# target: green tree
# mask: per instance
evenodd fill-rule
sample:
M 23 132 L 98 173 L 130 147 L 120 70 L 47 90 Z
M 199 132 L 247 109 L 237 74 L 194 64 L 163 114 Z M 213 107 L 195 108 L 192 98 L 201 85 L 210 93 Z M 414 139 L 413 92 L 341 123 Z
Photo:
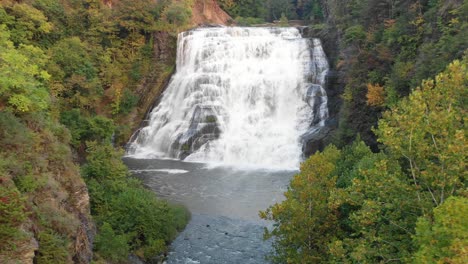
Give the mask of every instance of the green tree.
M 464 192 L 463 186 L 467 175 L 465 164 L 467 153 L 467 145 L 465 137 L 466 109 L 468 94 L 468 79 L 467 58 L 463 61 L 455 61 L 448 66 L 447 70 L 440 74 L 433 80 L 424 81 L 421 87 L 412 93 L 408 98 L 401 101 L 390 111 L 386 112 L 379 122 L 379 127 L 375 132 L 379 137 L 379 141 L 384 144 L 389 152 L 397 158 L 404 158 L 408 165 L 410 174 L 419 196 L 419 201 L 423 200 L 427 194 L 435 206 L 442 204 L 446 198 L 459 192 Z
M 11 39 L 16 45 L 23 44 L 31 44 L 40 40 L 40 38 L 52 30 L 52 24 L 48 22 L 47 17 L 39 10 L 25 3 L 16 3 L 12 4 L 4 4 L 6 9 L 9 11 L 7 15 L 4 9 L 0 7 L 0 23 L 6 24 L 11 32 Z
M 54 80 L 56 96 L 63 98 L 67 106 L 89 109 L 93 109 L 103 93 L 102 85 L 98 76 L 98 71 L 88 49 L 90 48 L 77 37 L 73 37 L 63 39 L 58 42 L 50 49 L 51 61 L 48 66 L 49 71 L 52 75 Z
M 266 8 L 268 13 L 268 19 L 272 21 L 273 20 L 278 20 L 280 19 L 282 14 L 284 13 L 287 18 L 292 19 L 296 18 L 296 14 L 294 10 L 294 7 L 291 0 L 267 0 L 269 1 L 265 1 Z
M 14 186 L 10 186 L 9 188 L 0 185 L 0 242 L 2 246 L 0 248 L 0 253 L 5 253 L 5 251 L 14 250 L 16 246 L 14 242 L 21 241 L 21 236 L 24 236 L 24 233 L 19 228 L 27 218 L 24 198 L 23 198 L 18 190 Z
M 60 117 L 60 122 L 66 126 L 70 130 L 72 137 L 72 144 L 78 148 L 87 141 L 95 141 L 101 143 L 109 143 L 115 130 L 115 126 L 112 120 L 102 116 L 98 116 L 88 117 L 84 116 L 80 110 L 75 108 L 69 111 L 65 111 L 61 112 Z
M 124 152 L 120 151 L 116 151 L 109 143 L 105 144 L 99 144 L 94 141 L 92 142 L 87 142 L 87 150 L 88 154 L 87 159 L 87 163 L 83 166 L 82 171 L 83 175 L 89 179 L 95 179 L 101 183 L 107 180 L 111 180 L 116 182 L 120 182 L 124 181 L 129 174 L 127 167 L 123 163 L 120 158 Z
M 332 202 L 330 196 L 336 184 L 336 177 L 334 173 L 336 163 L 340 156 L 340 151 L 331 145 L 325 149 L 323 153 L 317 153 L 304 162 L 301 166 L 301 172 L 292 179 L 290 186 L 285 194 L 286 200 L 281 203 L 273 205 L 265 211 L 260 212 L 260 218 L 275 221 L 272 231 L 265 230 L 265 238 L 275 237 L 273 246 L 275 251 L 271 258 L 275 263 L 317 263 L 327 261 L 328 245 L 333 240 L 338 228 L 337 208 Z
M 155 19 L 155 15 L 154 11 L 158 8 L 156 1 L 148 0 L 135 1 L 131 0 L 121 0 L 115 3 L 115 7 L 114 18 L 118 23 L 121 29 L 131 32 L 150 32 L 154 26 Z
M 10 40 L 11 35 L 6 26 L 0 24 L 0 103 L 0 110 L 7 105 L 9 110 L 18 113 L 45 110 L 49 105 L 49 96 L 46 88 L 47 80 L 51 77 L 44 69 L 47 58 L 41 49 L 30 45 L 20 45 L 17 49 Z
M 434 209 L 434 214 L 433 218 L 429 217 L 421 217 L 418 221 L 414 238 L 419 248 L 414 255 L 414 263 L 455 263 L 460 264 L 465 263 L 468 259 L 468 225 L 466 219 L 468 212 L 468 199 L 464 197 L 448 197 L 441 205 Z
M 51 58 L 54 64 L 53 67 L 54 78 L 59 80 L 61 79 L 70 78 L 73 74 L 83 76 L 88 80 L 91 80 L 97 76 L 97 70 L 95 68 L 87 50 L 88 46 L 77 37 L 70 37 L 72 38 L 61 39 L 51 50 Z
M 68 246 L 66 241 L 62 237 L 51 230 L 47 229 L 48 230 L 41 231 L 38 235 L 38 240 L 40 247 L 38 251 L 36 260 L 38 264 L 46 264 L 54 262 L 55 263 L 69 263 L 71 260 L 70 254 L 67 249 Z
M 183 3 L 173 2 L 172 4 L 168 6 L 163 15 L 165 19 L 168 23 L 178 25 L 176 26 L 181 26 L 185 25 L 189 22 L 192 15 L 191 9 L 188 7 Z
M 235 4 L 229 9 L 228 10 L 232 17 L 245 17 L 260 18 L 264 19 L 267 15 L 267 10 L 265 6 L 264 1 L 256 0 L 235 0 Z
M 95 239 L 95 243 L 96 251 L 104 258 L 113 262 L 124 262 L 128 257 L 129 252 L 129 248 L 127 239 L 125 235 L 117 235 L 108 222 L 104 222 L 100 229 L 98 234 Z
M 340 174 L 339 179 L 343 176 L 351 180 L 346 188 L 337 190 L 334 197 L 334 202 L 339 208 L 340 213 L 339 222 L 343 232 L 337 233 L 337 239 L 330 246 L 330 254 L 333 261 L 340 262 L 373 263 L 385 262 L 393 260 L 408 261 L 411 255 L 413 248 L 411 237 L 414 233 L 414 228 L 417 216 L 421 214 L 421 210 L 413 205 L 418 201 L 414 190 L 407 180 L 406 176 L 401 171 L 397 162 L 390 160 L 383 154 L 372 154 L 367 146 L 367 151 L 350 166 L 346 166 L 348 173 Z M 338 161 L 339 165 L 346 158 L 344 154 L 342 159 Z M 365 144 L 361 143 L 354 147 L 361 148 Z
M 279 23 L 280 26 L 284 27 L 288 26 L 288 20 L 285 14 L 283 13 L 282 13 L 280 18 Z
M 365 40 L 366 36 L 366 33 L 363 27 L 359 25 L 355 25 L 357 26 L 353 26 L 346 29 L 344 36 L 345 40 L 348 44 L 353 43 L 359 43 Z

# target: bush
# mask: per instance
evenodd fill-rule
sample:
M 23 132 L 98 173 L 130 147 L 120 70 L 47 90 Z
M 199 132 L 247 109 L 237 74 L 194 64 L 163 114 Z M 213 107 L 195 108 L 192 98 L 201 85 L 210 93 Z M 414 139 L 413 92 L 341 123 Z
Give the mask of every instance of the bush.
M 112 120 L 102 116 L 97 115 L 89 119 L 89 125 L 87 133 L 84 135 L 86 136 L 85 140 L 95 140 L 101 142 L 110 142 L 114 133 L 115 129 L 115 126 Z
M 433 210 L 435 218 L 419 217 L 414 238 L 415 242 L 419 246 L 419 250 L 414 254 L 414 263 L 466 263 L 466 250 L 468 246 L 468 226 L 466 223 L 466 217 L 468 214 L 468 199 L 464 197 L 449 197 L 443 204 Z
M 174 24 L 178 26 L 181 26 L 187 24 L 192 15 L 191 10 L 183 4 L 174 2 L 165 10 L 164 14 L 165 20 L 169 23 Z
M 164 240 L 160 239 L 156 240 L 150 240 L 148 244 L 148 245 L 143 248 L 143 252 L 144 258 L 153 262 L 154 262 L 155 258 L 158 262 L 160 259 L 158 258 L 161 253 L 165 251 L 166 247 L 166 244 Z
M 153 193 L 144 189 L 127 187 L 113 197 L 109 203 L 111 213 L 104 218 L 108 221 L 115 230 L 121 233 L 131 234 L 130 243 L 134 249 L 139 245 L 147 245 L 149 241 L 161 239 L 165 241 L 169 241 L 169 239 L 176 231 L 173 225 L 173 220 L 167 203 L 157 199 Z
M 0 112 L 0 143 L 3 151 L 17 150 L 19 152 L 23 152 L 27 153 L 31 149 L 31 145 L 33 145 L 34 135 L 20 119 L 16 117 L 11 113 L 7 112 Z
M 14 246 L 16 241 L 22 237 L 23 233 L 19 228 L 20 226 L 26 218 L 26 214 L 25 210 L 24 201 L 17 189 L 13 187 L 6 187 L 0 184 L 0 245 L 2 245 L 0 248 L 0 253 L 11 250 Z M 1 178 L 0 181 L 1 184 Z
M 247 17 L 243 17 L 238 16 L 235 20 L 238 25 L 241 26 L 252 26 L 252 25 L 264 23 L 264 20 L 261 18 Z
M 58 70 L 59 76 L 55 76 L 60 78 L 66 77 L 70 77 L 75 74 L 86 77 L 87 81 L 93 79 L 97 77 L 97 70 L 94 66 L 88 53 L 86 50 L 86 44 L 81 41 L 78 37 L 70 37 L 72 38 L 63 39 L 58 42 L 51 50 L 52 58 L 55 67 L 54 69 Z
M 117 235 L 112 228 L 111 225 L 106 222 L 104 222 L 102 226 L 99 228 L 99 232 L 95 239 L 95 248 L 99 255 L 110 261 L 115 262 L 123 262 L 127 259 L 129 252 L 129 248 L 127 238 L 125 235 Z
M 344 34 L 345 42 L 349 44 L 352 43 L 358 43 L 366 39 L 366 33 L 364 29 L 361 25 L 355 25 L 357 26 L 352 26 L 346 29 Z
M 65 111 L 61 113 L 60 118 L 60 122 L 66 126 L 70 130 L 72 138 L 71 142 L 73 146 L 78 147 L 86 141 L 110 142 L 113 134 L 115 130 L 115 126 L 112 120 L 102 116 L 86 117 L 81 114 L 81 110 L 76 108 L 69 111 Z
M 67 263 L 71 260 L 69 255 L 68 248 L 68 241 L 60 236 L 54 233 L 50 230 L 46 230 L 40 232 L 38 236 L 39 244 L 39 249 L 38 253 L 36 257 L 36 263 L 38 264 L 59 263 Z
M 33 192 L 38 188 L 44 185 L 46 180 L 42 179 L 36 179 L 33 175 L 29 174 L 26 175 L 22 176 L 18 176 L 14 178 L 13 179 L 17 188 L 22 192 L 24 193 Z
M 125 89 L 123 95 L 121 102 L 120 101 L 119 113 L 123 114 L 127 114 L 137 105 L 138 101 L 138 96 L 134 95 L 132 92 L 127 89 Z
M 88 154 L 87 158 L 87 162 L 82 168 L 82 174 L 85 178 L 90 179 L 92 178 L 96 180 L 101 183 L 106 180 L 117 181 L 123 181 L 128 175 L 128 171 L 126 167 L 120 159 L 123 153 L 121 151 L 117 151 L 109 144 L 101 145 L 96 142 L 87 142 L 87 150 Z
M 279 25 L 282 27 L 284 27 L 288 26 L 289 22 L 285 14 L 283 13 L 282 13 L 279 21 Z
M 190 213 L 187 209 L 187 208 L 182 205 L 170 204 L 170 208 L 173 220 L 172 224 L 177 231 L 182 231 L 185 227 L 189 221 L 191 217 Z M 171 239 L 175 238 L 175 236 L 171 238 Z

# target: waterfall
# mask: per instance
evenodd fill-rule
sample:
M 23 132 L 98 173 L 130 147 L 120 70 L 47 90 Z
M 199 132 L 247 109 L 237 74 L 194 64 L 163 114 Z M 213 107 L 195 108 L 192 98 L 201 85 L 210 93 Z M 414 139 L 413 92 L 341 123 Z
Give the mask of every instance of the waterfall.
M 138 158 L 172 158 L 229 165 L 294 169 L 298 168 L 301 158 L 301 136 L 323 125 L 328 115 L 326 92 L 323 88 L 326 74 L 328 70 L 328 63 L 319 39 L 308 40 L 302 37 L 296 28 L 260 28 L 222 27 L 218 28 L 202 28 L 180 33 L 178 39 L 176 71 L 162 96 L 160 103 L 150 112 L 149 125 L 140 130 L 135 140 L 130 144 L 127 154 Z

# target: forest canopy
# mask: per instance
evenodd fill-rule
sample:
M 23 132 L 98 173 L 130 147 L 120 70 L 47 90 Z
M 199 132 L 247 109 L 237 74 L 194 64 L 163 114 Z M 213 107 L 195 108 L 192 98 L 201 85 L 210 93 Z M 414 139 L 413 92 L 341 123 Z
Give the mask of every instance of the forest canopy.
M 466 99 L 468 95 L 468 58 L 455 61 L 433 79 L 426 80 L 412 93 L 385 112 L 376 131 L 383 148 L 380 153 L 373 153 L 360 139 L 340 150 L 332 145 L 310 157 L 302 164 L 300 173 L 294 177 L 285 195 L 287 199 L 260 213 L 261 218 L 275 221 L 273 229 L 265 232 L 265 238 L 275 237 L 274 251 L 270 257 L 275 263 L 334 263 L 338 262 L 381 263 L 392 261 L 407 263 L 465 263 L 468 259 L 466 251 L 468 244 L 468 226 L 466 222 L 468 203 L 466 161 L 468 146 L 466 140 Z

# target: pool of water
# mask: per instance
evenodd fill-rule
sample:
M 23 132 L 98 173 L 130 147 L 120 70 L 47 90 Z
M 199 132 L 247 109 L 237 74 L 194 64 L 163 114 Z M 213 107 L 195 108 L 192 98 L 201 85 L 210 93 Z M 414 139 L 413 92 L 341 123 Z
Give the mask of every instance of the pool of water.
M 156 192 L 158 196 L 172 202 L 180 203 L 186 206 L 192 214 L 192 218 L 186 228 L 171 245 L 170 252 L 167 263 L 211 263 L 215 264 L 228 263 L 268 263 L 264 258 L 267 253 L 271 251 L 271 241 L 263 241 L 263 231 L 265 227 L 271 227 L 272 223 L 259 219 L 258 212 L 265 209 L 269 206 L 284 199 L 283 194 L 291 178 L 297 172 L 292 170 L 241 169 L 230 167 L 214 167 L 201 163 L 189 163 L 176 160 L 142 159 L 124 158 L 124 161 L 130 169 L 134 176 L 140 178 L 147 187 Z

